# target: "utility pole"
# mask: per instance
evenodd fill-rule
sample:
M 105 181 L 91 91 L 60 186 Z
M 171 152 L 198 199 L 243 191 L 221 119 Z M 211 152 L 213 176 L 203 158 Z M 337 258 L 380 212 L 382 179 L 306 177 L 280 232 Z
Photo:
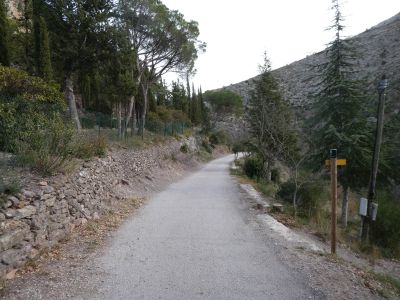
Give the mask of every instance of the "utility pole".
M 330 152 L 330 157 L 331 179 L 331 206 L 332 204 L 331 213 L 331 253 L 334 254 L 336 253 L 336 236 L 337 218 L 337 214 L 336 210 L 337 206 L 337 149 L 331 149 Z
M 362 220 L 361 241 L 364 243 L 368 241 L 369 235 L 369 229 L 371 221 L 372 211 L 372 203 L 375 198 L 376 184 L 377 175 L 378 171 L 380 150 L 382 140 L 384 123 L 384 112 L 386 96 L 386 90 L 389 84 L 384 74 L 378 86 L 379 102 L 377 116 L 377 121 L 374 150 L 373 154 L 372 167 L 369 185 L 368 195 L 367 214 Z

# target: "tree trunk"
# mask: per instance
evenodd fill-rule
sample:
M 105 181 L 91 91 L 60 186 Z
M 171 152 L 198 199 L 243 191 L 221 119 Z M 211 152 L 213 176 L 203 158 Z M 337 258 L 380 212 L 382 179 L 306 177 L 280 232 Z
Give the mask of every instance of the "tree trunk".
M 295 185 L 295 189 L 293 194 L 293 198 L 292 202 L 293 201 L 294 217 L 298 216 L 297 215 L 297 196 L 298 188 L 296 183 Z
M 140 127 L 140 132 L 142 139 L 144 138 L 144 134 L 145 124 L 146 115 L 148 103 L 148 84 L 144 83 L 142 83 L 141 86 L 142 86 L 143 98 L 143 105 L 141 114 Z
M 345 228 L 347 227 L 348 219 L 348 195 L 349 191 L 348 187 L 343 187 L 343 192 L 342 207 L 341 222 L 343 227 Z
M 135 133 L 136 123 L 136 110 L 134 106 L 132 113 L 131 129 L 131 136 L 133 137 Z
M 269 182 L 271 181 L 271 164 L 272 166 L 271 162 L 267 161 L 266 160 L 263 164 L 263 172 L 262 176 Z
M 81 131 L 81 124 L 79 118 L 74 91 L 72 76 L 73 75 L 68 75 L 66 79 L 66 88 L 65 95 L 68 102 L 71 119 L 72 119 L 76 126 L 78 131 Z
M 117 114 L 118 130 L 118 137 L 121 138 L 122 136 L 122 113 L 121 102 L 118 102 L 117 107 Z
M 133 124 L 132 115 L 134 114 L 133 109 L 134 111 L 135 97 L 133 96 L 131 96 L 129 103 L 128 113 L 126 119 L 125 125 L 126 131 L 129 127 L 130 122 L 131 120 Z M 134 128 L 133 126 L 132 128 Z

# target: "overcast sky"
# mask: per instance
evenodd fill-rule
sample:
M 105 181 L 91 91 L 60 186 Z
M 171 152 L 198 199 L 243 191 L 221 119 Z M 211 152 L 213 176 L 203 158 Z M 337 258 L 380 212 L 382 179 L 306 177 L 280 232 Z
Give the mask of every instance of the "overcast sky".
M 258 65 L 262 63 L 263 53 L 266 50 L 271 61 L 273 69 L 280 67 L 324 49 L 326 44 L 332 39 L 333 34 L 324 30 L 331 24 L 333 13 L 330 9 L 332 0 L 248 0 L 244 1 L 234 0 L 162 0 L 165 5 L 172 9 L 180 10 L 187 20 L 199 21 L 200 39 L 207 43 L 207 51 L 199 57 L 196 63 L 197 74 L 193 80 L 196 86 L 202 86 L 204 91 L 210 89 L 218 88 L 242 81 L 258 74 Z M 342 0 L 342 12 L 346 19 L 343 24 L 347 26 L 344 35 L 353 36 L 391 17 L 400 12 L 400 0 Z M 172 78 L 168 76 L 167 80 Z

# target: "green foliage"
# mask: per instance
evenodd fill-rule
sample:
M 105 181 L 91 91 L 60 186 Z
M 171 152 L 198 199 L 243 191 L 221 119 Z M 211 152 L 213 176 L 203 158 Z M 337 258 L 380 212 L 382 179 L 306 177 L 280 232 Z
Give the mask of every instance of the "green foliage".
M 244 174 L 250 178 L 258 178 L 262 177 L 263 169 L 263 163 L 259 156 L 251 155 L 253 156 L 246 157 L 243 164 L 243 170 Z
M 1 64 L 5 66 L 9 66 L 10 64 L 9 50 L 8 31 L 8 26 L 7 13 L 6 4 L 5 0 L 0 0 L 0 64 Z
M 213 133 L 209 136 L 209 140 L 212 145 L 220 145 L 227 144 L 228 140 L 228 138 L 225 132 L 223 131 L 218 131 Z
M 280 169 L 276 168 L 275 168 L 271 170 L 271 181 L 277 183 L 278 185 L 281 181 L 281 174 Z
M 180 151 L 183 153 L 188 153 L 189 152 L 189 148 L 187 144 L 183 144 L 180 148 Z
M 207 153 L 212 154 L 213 150 L 213 149 L 208 140 L 207 139 L 203 139 L 201 145 L 201 146 Z
M 329 198 L 329 196 L 325 187 L 327 185 L 321 180 L 316 180 L 307 182 L 300 187 L 297 193 L 297 204 L 299 212 L 305 216 L 309 218 L 314 218 L 318 221 L 320 219 L 323 206 Z M 293 196 L 295 189 L 295 183 L 291 180 L 282 184 L 281 183 L 279 190 L 277 194 L 279 198 L 291 204 L 292 204 L 293 200 Z
M 74 157 L 85 159 L 89 159 L 95 157 L 103 157 L 106 153 L 108 144 L 107 139 L 103 136 L 89 136 L 85 134 L 80 134 L 82 135 L 78 136 L 73 146 L 73 153 Z
M 45 130 L 52 118 L 58 119 L 65 111 L 65 105 L 63 96 L 59 91 L 57 85 L 48 84 L 39 78 L 27 75 L 25 72 L 10 68 L 0 66 L 0 150 L 15 152 L 17 141 L 28 142 L 31 134 L 36 134 L 38 131 Z
M 74 133 L 73 127 L 59 116 L 56 115 L 43 121 L 43 127 L 38 130 L 32 130 L 24 134 L 16 143 L 16 159 L 19 164 L 23 166 L 27 166 L 46 175 L 53 174 L 62 171 L 68 161 L 72 156 L 73 151 L 72 144 Z
M 7 182 L 1 177 L 0 178 L 0 194 L 14 195 L 19 192 L 20 192 L 21 188 L 21 184 L 18 180 L 17 178 L 13 178 L 11 181 Z
M 387 192 L 383 192 L 379 192 L 377 197 L 379 205 L 377 219 L 372 225 L 370 231 L 370 238 L 372 242 L 379 246 L 383 248 L 383 253 L 387 256 L 395 257 L 399 258 L 400 256 L 400 202 Z
M 27 101 L 44 104 L 49 106 L 50 111 L 64 111 L 66 107 L 63 94 L 59 91 L 59 87 L 57 84 L 49 83 L 38 77 L 30 76 L 25 72 L 13 68 L 1 67 L 0 65 L 0 96 L 3 97 L 15 98 L 20 97 Z
M 223 113 L 231 113 L 240 114 L 242 111 L 243 103 L 241 98 L 238 94 L 226 89 L 216 91 L 208 91 L 204 93 L 204 101 L 210 104 L 216 112 Z
M 37 28 L 38 28 L 38 41 L 35 41 L 39 44 L 36 46 L 37 52 L 37 71 L 38 75 L 48 81 L 52 80 L 52 75 L 53 71 L 52 70 L 50 50 L 49 39 L 46 22 L 43 17 L 39 17 Z
M 274 162 L 278 160 L 285 162 L 293 159 L 297 154 L 298 150 L 297 143 L 297 133 L 294 128 L 293 121 L 293 114 L 289 102 L 282 97 L 278 84 L 271 72 L 269 60 L 265 56 L 265 66 L 261 75 L 256 84 L 254 89 L 251 93 L 247 109 L 246 118 L 248 122 L 254 151 L 258 154 L 263 161 L 267 163 L 269 168 L 273 167 Z
M 357 188 L 365 186 L 368 182 L 371 157 L 372 141 L 371 129 L 367 123 L 367 115 L 365 110 L 367 99 L 363 92 L 362 82 L 354 80 L 354 67 L 357 57 L 354 45 L 341 37 L 343 28 L 342 22 L 343 20 L 338 1 L 334 0 L 333 5 L 335 16 L 334 23 L 331 28 L 337 36 L 330 44 L 325 53 L 325 62 L 313 67 L 318 70 L 318 92 L 313 95 L 314 100 L 315 116 L 312 120 L 312 146 L 315 150 L 314 163 L 316 168 L 319 168 L 323 161 L 328 157 L 329 149 L 338 149 L 339 157 L 347 159 L 348 164 L 338 179 L 343 187 Z

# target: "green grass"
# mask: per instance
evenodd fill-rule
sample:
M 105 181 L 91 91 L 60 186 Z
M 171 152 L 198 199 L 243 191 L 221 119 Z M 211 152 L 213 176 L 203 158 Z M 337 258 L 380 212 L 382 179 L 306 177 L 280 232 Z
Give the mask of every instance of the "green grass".
M 387 288 L 391 289 L 396 295 L 396 296 L 400 296 L 400 280 L 392 276 L 386 274 L 371 272 L 373 278 L 381 283 Z M 386 294 L 383 289 L 383 291 L 381 291 L 382 295 L 382 296 L 386 297 Z

